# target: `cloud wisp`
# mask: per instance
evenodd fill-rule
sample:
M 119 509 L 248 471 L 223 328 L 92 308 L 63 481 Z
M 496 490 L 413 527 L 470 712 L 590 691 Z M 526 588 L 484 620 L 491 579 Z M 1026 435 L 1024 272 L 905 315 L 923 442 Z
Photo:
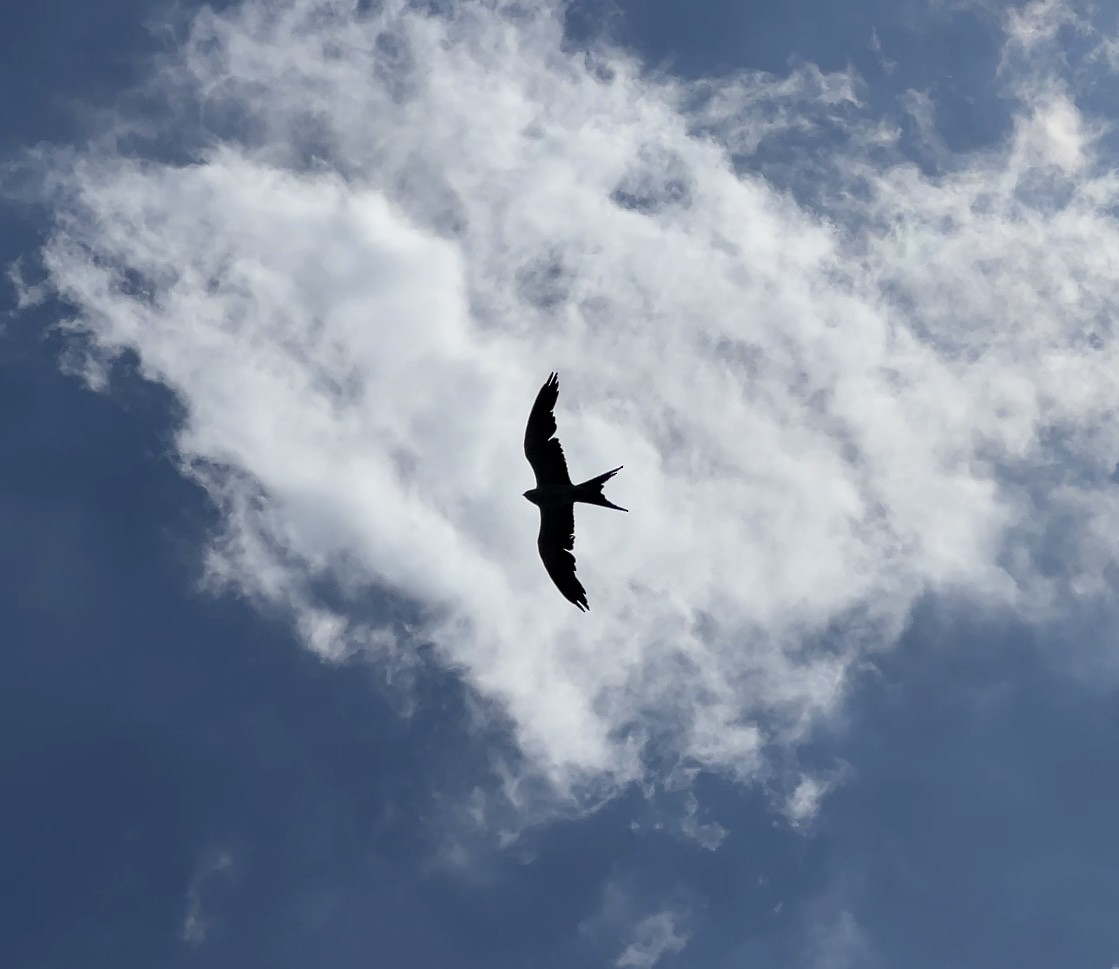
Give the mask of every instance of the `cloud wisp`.
M 664 911 L 643 920 L 634 930 L 635 939 L 627 945 L 614 962 L 616 969 L 652 969 L 665 955 L 681 951 L 686 944 L 687 936 L 677 933 L 676 916 L 672 911 Z
M 853 664 L 896 639 L 916 598 L 934 592 L 1043 618 L 1087 597 L 1111 601 L 1119 511 L 1112 475 L 1119 453 L 1114 374 L 1119 373 L 1116 178 L 1101 156 L 1102 129 L 1059 78 L 1035 78 L 1020 88 L 1011 137 L 929 175 L 901 155 L 891 120 L 867 116 L 852 78 L 801 67 L 785 78 L 749 73 L 692 84 L 646 73 L 633 56 L 606 46 L 577 50 L 565 42 L 559 7 L 469 2 L 442 13 L 390 0 L 374 12 L 340 0 L 247 1 L 225 13 L 197 12 L 180 44 L 159 62 L 139 108 L 123 108 L 104 140 L 81 151 L 40 156 L 55 224 L 41 256 L 51 290 L 72 308 L 71 331 L 87 350 L 83 370 L 95 383 L 107 360 L 130 350 L 144 376 L 173 390 L 185 413 L 176 441 L 183 468 L 207 488 L 224 519 L 208 558 L 211 579 L 286 609 L 313 651 L 401 664 L 423 642 L 510 720 L 528 771 L 576 805 L 648 774 L 652 762 L 714 769 L 746 781 L 765 768 L 767 745 L 791 743 L 836 707 Z M 519 447 L 531 398 L 550 369 L 563 377 L 562 421 L 573 477 L 622 462 L 616 496 L 630 516 L 601 516 L 580 533 L 579 568 L 597 609 L 584 617 L 556 596 L 535 561 L 535 511 L 520 496 L 532 477 Z M 812 204 L 776 187 L 750 160 L 791 132 L 816 144 Z M 792 810 L 806 821 L 821 785 L 801 778 Z

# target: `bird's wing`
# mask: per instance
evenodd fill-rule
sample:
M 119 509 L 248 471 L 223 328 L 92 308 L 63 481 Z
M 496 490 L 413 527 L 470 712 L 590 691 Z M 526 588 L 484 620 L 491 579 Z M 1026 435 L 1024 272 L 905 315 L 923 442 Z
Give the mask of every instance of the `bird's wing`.
M 538 548 L 546 570 L 561 593 L 582 611 L 590 609 L 585 590 L 576 576 L 576 561 L 572 552 L 574 545 L 574 504 L 546 506 L 540 508 L 541 521 L 538 542 Z
M 554 437 L 557 427 L 553 412 L 558 396 L 558 374 L 552 373 L 539 392 L 528 419 L 524 442 L 525 454 L 533 469 L 538 486 L 561 484 L 572 484 L 562 448 L 558 440 Z

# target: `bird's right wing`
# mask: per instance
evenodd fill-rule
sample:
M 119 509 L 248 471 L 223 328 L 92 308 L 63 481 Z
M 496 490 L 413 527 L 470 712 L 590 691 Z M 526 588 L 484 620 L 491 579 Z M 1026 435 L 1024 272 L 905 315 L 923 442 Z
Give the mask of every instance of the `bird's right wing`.
M 576 562 L 572 551 L 574 546 L 574 504 L 540 507 L 541 520 L 538 541 L 539 554 L 549 575 L 562 594 L 582 611 L 589 610 L 586 592 L 576 576 Z
M 558 375 L 553 371 L 539 392 L 528 419 L 524 443 L 525 454 L 533 469 L 538 486 L 557 484 L 572 484 L 560 442 L 554 437 L 557 427 L 553 411 L 558 398 Z

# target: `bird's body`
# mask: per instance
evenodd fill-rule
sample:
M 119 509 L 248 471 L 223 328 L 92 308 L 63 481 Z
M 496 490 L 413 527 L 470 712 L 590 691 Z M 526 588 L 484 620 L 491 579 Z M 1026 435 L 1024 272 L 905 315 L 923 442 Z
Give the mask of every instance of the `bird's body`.
M 530 489 L 523 494 L 529 501 L 541 507 L 551 507 L 557 505 L 570 504 L 577 500 L 575 496 L 576 489 L 574 485 L 554 485 Z
M 620 467 L 579 484 L 571 482 L 562 448 L 555 435 L 557 429 L 553 411 L 558 397 L 558 376 L 553 372 L 539 392 L 529 417 L 525 437 L 525 453 L 534 471 L 538 487 L 525 491 L 524 496 L 540 508 L 541 520 L 538 547 L 545 568 L 563 595 L 581 610 L 589 609 L 585 591 L 575 574 L 574 541 L 574 503 L 579 502 L 598 505 L 621 511 L 627 510 L 609 501 L 603 494 L 603 485 L 619 471 Z
M 619 471 L 619 467 L 598 478 L 577 485 L 569 483 L 547 485 L 528 490 L 523 494 L 527 499 L 542 508 L 548 508 L 581 502 L 603 506 L 622 511 L 628 511 L 607 500 L 601 491 L 602 484 Z

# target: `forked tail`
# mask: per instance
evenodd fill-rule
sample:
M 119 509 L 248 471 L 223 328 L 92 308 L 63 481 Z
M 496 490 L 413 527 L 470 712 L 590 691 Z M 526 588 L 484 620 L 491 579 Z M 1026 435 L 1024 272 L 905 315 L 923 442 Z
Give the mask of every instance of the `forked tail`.
M 577 501 L 598 505 L 622 511 L 629 511 L 613 503 L 606 498 L 603 492 L 603 485 L 610 479 L 623 467 L 619 467 L 584 482 L 576 486 L 579 493 Z

